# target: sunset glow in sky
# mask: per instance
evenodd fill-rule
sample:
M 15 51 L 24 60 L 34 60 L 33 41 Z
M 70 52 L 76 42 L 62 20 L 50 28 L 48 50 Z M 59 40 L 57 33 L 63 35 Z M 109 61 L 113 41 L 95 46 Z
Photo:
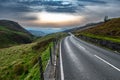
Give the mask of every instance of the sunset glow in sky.
M 43 12 L 39 13 L 34 13 L 35 16 L 36 14 L 37 20 L 33 21 L 33 23 L 44 26 L 57 26 L 55 27 L 59 26 L 57 27 L 64 26 L 68 26 L 77 25 L 81 23 L 82 23 L 82 22 L 84 19 L 84 17 L 82 16 L 72 14 L 60 13 L 54 13 L 46 12 Z

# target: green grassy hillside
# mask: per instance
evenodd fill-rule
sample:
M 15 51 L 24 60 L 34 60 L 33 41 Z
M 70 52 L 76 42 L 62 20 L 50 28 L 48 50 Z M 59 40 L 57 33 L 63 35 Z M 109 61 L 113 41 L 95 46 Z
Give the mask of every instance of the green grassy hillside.
M 11 46 L 19 44 L 28 43 L 32 42 L 32 37 L 33 37 L 28 31 L 23 28 L 17 23 L 12 21 L 6 20 L 0 20 L 0 48 L 10 47 Z
M 10 30 L 15 31 L 21 32 L 31 35 L 31 34 L 20 25 L 16 22 L 8 20 L 0 20 L 0 26 L 2 26 Z
M 41 56 L 42 58 L 44 70 L 45 70 L 46 65 L 48 61 L 50 55 L 49 54 L 49 47 L 52 46 L 53 46 L 53 40 L 57 37 L 55 36 L 59 36 L 59 38 L 65 35 L 64 33 L 55 33 L 57 34 L 52 34 L 47 36 L 41 37 L 43 38 L 38 38 L 37 40 L 32 43 L 28 44 L 24 44 L 17 46 L 15 46 L 7 48 L 0 49 L 0 80 L 40 80 L 39 68 L 38 61 L 38 57 Z
M 90 37 L 99 39 L 108 40 L 113 42 L 117 42 L 120 43 L 120 18 L 116 18 L 112 19 L 95 27 L 90 28 L 82 31 L 77 30 L 75 33 L 77 36 L 82 35 Z
M 0 52 L 0 73 L 1 77 L 0 75 L 0 80 L 28 80 L 32 79 L 35 80 L 39 80 L 39 67 L 37 62 L 38 58 L 38 56 L 42 56 L 44 67 L 45 69 L 45 65 L 46 65 L 49 58 L 49 51 L 48 46 L 49 46 L 53 45 L 51 43 L 51 37 L 49 40 L 49 38 L 44 41 L 35 42 L 30 44 L 26 44 L 25 46 L 25 44 L 18 46 L 11 47 L 9 48 L 1 49 Z M 36 47 L 37 45 L 37 49 Z M 41 44 L 43 45 L 40 45 Z

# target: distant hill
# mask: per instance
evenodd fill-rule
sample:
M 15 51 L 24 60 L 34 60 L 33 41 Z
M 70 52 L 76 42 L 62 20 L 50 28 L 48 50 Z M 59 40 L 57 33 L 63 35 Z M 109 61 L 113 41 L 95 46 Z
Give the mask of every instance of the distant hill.
M 16 22 L 7 20 L 0 20 L 0 48 L 7 47 L 18 44 L 26 43 L 30 43 L 32 40 L 32 34 L 30 33 L 22 27 Z
M 96 23 L 89 23 L 83 26 L 73 28 L 64 30 L 63 32 L 73 32 L 78 30 L 78 31 L 82 30 L 93 27 L 97 25 L 102 24 L 104 22 L 100 22 Z
M 88 36 L 89 37 L 101 39 L 108 40 L 115 42 L 120 42 L 120 18 L 112 18 L 114 19 L 110 19 L 109 21 L 103 23 L 91 28 L 81 31 L 82 30 L 78 30 L 74 33 L 79 36 L 80 35 Z
M 29 32 L 33 34 L 33 35 L 38 37 L 41 36 L 45 36 L 47 34 L 41 31 L 33 30 L 28 30 Z

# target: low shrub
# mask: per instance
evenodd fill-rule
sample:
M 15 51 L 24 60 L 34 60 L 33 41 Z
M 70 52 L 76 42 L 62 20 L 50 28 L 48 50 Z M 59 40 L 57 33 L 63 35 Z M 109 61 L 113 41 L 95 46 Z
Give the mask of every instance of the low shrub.
M 15 64 L 13 68 L 14 73 L 17 75 L 21 75 L 24 71 L 24 67 L 22 63 L 17 63 L 19 64 Z

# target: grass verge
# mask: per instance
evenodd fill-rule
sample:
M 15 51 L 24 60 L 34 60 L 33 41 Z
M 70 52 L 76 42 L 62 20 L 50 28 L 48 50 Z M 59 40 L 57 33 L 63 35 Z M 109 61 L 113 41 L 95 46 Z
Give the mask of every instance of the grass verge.
M 110 42 L 120 43 L 120 38 L 115 38 L 107 36 L 97 35 L 89 33 L 81 33 L 80 35 L 86 36 L 89 37 L 98 39 L 112 41 Z

